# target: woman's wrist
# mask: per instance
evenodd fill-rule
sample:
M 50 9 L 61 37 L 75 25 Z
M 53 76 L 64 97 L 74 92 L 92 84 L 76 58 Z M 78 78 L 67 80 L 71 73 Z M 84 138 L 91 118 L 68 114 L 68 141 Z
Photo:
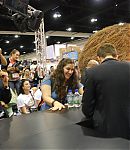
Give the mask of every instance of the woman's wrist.
M 51 104 L 52 106 L 53 107 L 54 107 L 54 103 L 57 101 L 53 100 Z

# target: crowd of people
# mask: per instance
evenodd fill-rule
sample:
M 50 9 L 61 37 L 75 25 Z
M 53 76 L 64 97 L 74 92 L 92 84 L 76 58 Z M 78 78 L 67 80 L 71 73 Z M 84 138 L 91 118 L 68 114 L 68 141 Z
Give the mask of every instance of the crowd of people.
M 9 111 L 9 116 L 14 115 L 26 114 L 39 110 L 45 110 L 52 107 L 52 110 L 60 110 L 63 108 L 65 108 L 64 104 L 67 103 L 66 96 L 69 89 L 72 89 L 73 91 L 78 88 L 80 94 L 83 94 L 83 85 L 81 84 L 76 69 L 77 71 L 74 60 L 68 59 L 62 59 L 58 64 L 55 70 L 54 66 L 50 66 L 50 71 L 47 73 L 41 72 L 42 68 L 39 69 L 39 67 L 36 63 L 36 62 L 30 66 L 22 65 L 19 60 L 20 54 L 19 50 L 14 49 L 10 54 L 9 58 L 5 59 L 3 55 L 3 57 L 5 60 L 4 64 L 2 64 L 2 73 L 1 78 L 6 72 L 6 77 L 8 82 L 7 89 L 12 96 L 8 97 L 8 104 L 2 97 L 1 99 L 5 104 L 7 103 L 12 109 L 11 114 Z M 2 107 L 6 106 L 2 103 Z M 3 81 L 3 77 L 0 80 Z M 3 86 L 0 87 L 5 89 Z M 3 94 L 7 96 L 7 95 L 3 93 Z
M 49 74 L 45 74 L 41 77 L 40 86 L 38 86 L 38 69 L 37 67 L 33 69 L 33 72 L 31 72 L 31 68 L 25 66 L 21 71 L 18 61 L 20 54 L 18 50 L 13 50 L 10 55 L 10 57 L 6 60 L 2 54 L 2 50 L 0 55 L 1 59 L 1 64 L 3 64 L 4 71 L 0 71 L 0 95 L 1 101 L 0 105 L 1 113 L 3 107 L 5 108 L 11 102 L 12 96 L 12 90 L 17 96 L 16 104 L 17 108 L 17 113 L 23 114 L 27 114 L 33 112 L 33 111 L 50 109 L 53 111 L 61 110 L 66 108 L 67 99 L 66 98 L 68 91 L 71 89 L 74 94 L 75 89 L 78 89 L 79 94 L 83 95 L 82 102 L 82 111 L 86 118 L 86 126 L 97 130 L 111 137 L 114 135 L 129 138 L 130 136 L 130 119 L 129 114 L 130 110 L 129 93 L 130 81 L 129 83 L 130 71 L 130 64 L 125 61 L 119 61 L 117 52 L 114 46 L 108 43 L 105 43 L 98 48 L 97 55 L 98 61 L 94 60 L 90 60 L 84 71 L 81 76 L 79 67 L 75 64 L 74 60 L 68 58 L 64 58 L 60 61 L 55 69 L 51 65 Z
M 24 80 L 28 80 L 28 86 L 29 92 L 32 91 L 33 96 L 37 89 L 38 90 L 40 85 L 40 81 L 44 78 L 44 73 L 43 68 L 33 63 L 29 65 L 23 64 L 19 61 L 20 53 L 18 50 L 15 49 L 11 51 L 10 56 L 6 59 L 2 54 L 2 50 L 0 50 L 1 61 L 0 82 L 0 90 L 2 91 L 0 97 L 1 101 L 0 102 L 0 111 L 1 113 L 0 118 L 13 116 L 11 115 L 15 114 L 16 115 L 20 113 L 25 113 L 25 109 L 20 100 L 19 99 L 21 98 L 19 98 L 21 94 L 27 95 L 22 90 L 22 88 L 28 88 L 23 83 Z M 22 98 L 22 100 L 27 100 Z M 23 101 L 23 103 L 27 104 Z M 29 87 L 30 84 L 30 89 Z

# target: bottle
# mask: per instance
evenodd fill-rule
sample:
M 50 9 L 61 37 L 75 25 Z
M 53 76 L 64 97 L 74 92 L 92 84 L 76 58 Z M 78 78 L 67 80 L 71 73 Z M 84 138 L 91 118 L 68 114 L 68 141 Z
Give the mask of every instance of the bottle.
M 74 107 L 78 108 L 79 107 L 80 107 L 81 102 L 81 98 L 79 93 L 77 88 L 76 90 L 75 88 L 75 91 L 73 99 L 74 103 Z
M 68 105 L 69 108 L 74 106 L 73 103 L 73 94 L 71 89 L 68 90 L 67 98 L 66 96 Z

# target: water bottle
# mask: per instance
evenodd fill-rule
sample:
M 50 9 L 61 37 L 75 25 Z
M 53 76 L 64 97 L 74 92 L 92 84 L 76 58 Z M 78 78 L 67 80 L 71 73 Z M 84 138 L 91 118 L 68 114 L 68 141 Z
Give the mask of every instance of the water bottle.
M 69 107 L 73 107 L 73 94 L 71 89 L 68 90 L 67 99 L 68 107 L 71 108 Z
M 75 88 L 75 91 L 73 99 L 74 103 L 74 107 L 78 108 L 79 107 L 80 107 L 81 102 L 81 98 L 79 93 L 77 88 L 76 90 Z

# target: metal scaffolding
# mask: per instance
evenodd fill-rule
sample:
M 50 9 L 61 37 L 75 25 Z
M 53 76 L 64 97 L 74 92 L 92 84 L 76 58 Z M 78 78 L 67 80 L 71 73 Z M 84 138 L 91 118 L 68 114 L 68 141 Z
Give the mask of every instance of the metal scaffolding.
M 45 68 L 46 66 L 46 39 L 45 41 L 46 37 L 45 39 L 44 25 L 44 20 L 43 18 L 39 28 L 35 33 L 35 41 L 36 53 L 39 57 L 40 62 L 42 63 Z
M 36 55 L 40 56 L 38 57 L 41 64 L 42 63 L 44 68 L 45 66 L 46 68 L 46 41 L 44 27 L 44 19 L 43 17 L 39 28 L 36 32 L 35 30 L 35 43 Z M 28 14 L 32 15 L 32 12 L 35 11 L 36 11 L 36 9 L 29 5 L 28 6 Z

